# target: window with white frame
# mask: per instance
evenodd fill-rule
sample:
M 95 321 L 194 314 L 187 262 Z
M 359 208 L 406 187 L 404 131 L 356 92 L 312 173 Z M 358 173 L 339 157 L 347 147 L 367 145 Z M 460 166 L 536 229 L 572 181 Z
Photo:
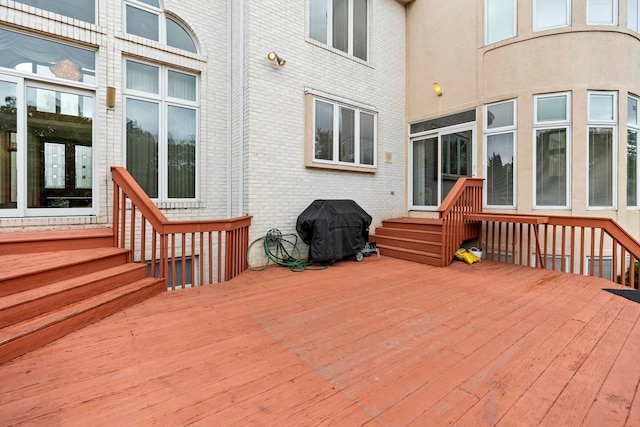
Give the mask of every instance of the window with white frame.
M 517 0 L 485 0 L 485 44 L 490 44 L 512 37 L 516 37 L 517 4 Z
M 516 119 L 517 115 L 516 108 L 516 99 L 487 105 L 484 112 L 485 121 L 484 131 L 485 135 L 485 175 L 486 179 L 485 187 L 486 205 L 491 206 L 502 206 L 515 207 L 515 157 L 517 126 Z
M 639 27 L 640 19 L 640 9 L 639 5 L 640 1 L 638 0 L 628 0 L 628 28 L 635 31 L 640 31 L 640 25 Z
M 632 207 L 638 207 L 640 204 L 638 198 L 639 191 L 638 186 L 639 180 L 638 178 L 640 174 L 638 166 L 638 136 L 640 132 L 640 115 L 639 111 L 640 98 L 633 96 L 629 96 L 627 102 L 627 115 L 628 119 L 627 126 L 627 206 Z
M 344 100 L 338 101 L 334 99 L 322 97 L 309 93 L 312 122 L 308 127 L 310 140 L 307 166 L 334 166 L 338 168 L 348 168 L 352 167 L 372 169 L 376 167 L 377 159 L 376 123 L 377 115 L 373 108 Z
M 534 0 L 533 5 L 533 25 L 534 31 L 544 30 L 547 29 L 571 25 L 571 0 Z
M 59 0 L 55 1 L 49 0 L 15 0 L 21 3 L 72 18 L 91 23 L 95 23 L 96 13 L 96 0 Z
M 317 41 L 366 61 L 368 57 L 369 21 L 368 0 L 309 0 L 309 37 Z
M 160 6 L 159 0 L 129 0 L 125 2 L 125 30 L 128 34 L 132 34 L 138 36 L 191 52 L 197 53 L 197 49 L 194 41 L 192 37 L 182 24 L 172 17 L 165 16 Z
M 569 186 L 570 136 L 571 132 L 570 117 L 570 105 L 571 99 L 569 92 L 540 95 L 534 96 L 534 162 L 535 179 L 534 184 L 534 207 L 569 208 Z
M 616 92 L 588 92 L 588 207 L 607 208 L 614 208 L 615 158 L 617 110 Z
M 162 66 L 130 60 L 125 61 L 126 164 L 127 169 L 149 196 L 160 200 L 175 199 L 196 199 L 198 132 L 198 79 L 196 75 Z
M 617 25 L 618 21 L 618 0 L 587 0 L 587 24 L 592 25 Z

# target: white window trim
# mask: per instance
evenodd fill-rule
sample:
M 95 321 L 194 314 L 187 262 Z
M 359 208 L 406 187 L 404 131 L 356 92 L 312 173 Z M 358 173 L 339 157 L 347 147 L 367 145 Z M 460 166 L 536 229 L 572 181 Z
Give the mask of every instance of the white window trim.
M 353 50 L 354 38 L 353 34 L 354 28 L 354 5 L 353 0 L 349 0 L 348 11 L 348 44 L 347 53 L 341 50 L 333 47 L 333 0 L 326 0 L 327 4 L 326 44 L 309 36 L 309 18 L 307 18 L 306 31 L 306 40 L 325 47 L 338 54 L 345 55 L 357 61 L 370 62 L 371 30 L 371 7 L 372 0 L 367 0 L 367 42 L 366 59 L 359 58 L 354 55 Z M 311 16 L 308 11 L 309 5 L 309 1 L 307 0 L 307 16 Z
M 488 21 L 488 4 L 490 0 L 485 0 L 484 5 L 484 37 L 485 45 L 493 44 L 516 36 L 518 31 L 517 26 L 518 11 L 517 8 L 517 0 L 512 0 L 513 10 L 513 32 L 509 35 L 500 39 L 489 41 L 488 36 L 489 35 L 488 28 L 489 30 Z
M 126 57 L 123 61 L 124 73 L 123 91 L 124 103 L 124 118 L 126 118 L 126 99 L 134 99 L 159 104 L 158 161 L 159 174 L 158 179 L 158 197 L 151 199 L 158 202 L 196 202 L 200 200 L 200 154 L 201 147 L 199 94 L 200 78 L 198 74 L 173 67 Z M 169 198 L 167 185 L 168 145 L 168 106 L 184 107 L 194 109 L 196 116 L 196 125 L 195 134 L 196 138 L 195 159 L 195 198 Z M 127 72 L 126 65 L 130 61 L 148 65 L 159 68 L 159 94 L 127 89 L 126 84 Z M 196 101 L 168 97 L 168 71 L 173 71 L 196 76 Z M 123 151 L 122 156 L 124 165 L 127 164 L 126 154 L 127 150 L 126 139 L 126 120 L 123 120 L 123 133 L 125 140 L 122 147 Z
M 532 147 L 533 151 L 532 164 L 532 205 L 534 209 L 564 210 L 571 209 L 571 203 L 572 199 L 571 192 L 571 159 L 572 155 L 571 144 L 572 139 L 571 124 L 571 92 L 560 92 L 538 95 L 534 95 L 534 123 L 532 135 Z M 567 178 L 566 187 L 566 204 L 563 206 L 557 206 L 537 205 L 536 201 L 537 189 L 537 184 L 536 180 L 537 174 L 537 153 L 536 134 L 538 130 L 544 130 L 546 129 L 565 129 L 567 134 L 566 149 L 566 174 Z M 560 121 L 547 121 L 537 122 L 538 99 L 558 96 L 566 96 L 566 120 Z
M 571 12 L 571 8 L 572 0 L 565 0 L 566 12 L 567 19 L 565 23 L 560 25 L 547 27 L 541 27 L 537 25 L 537 1 L 533 0 L 533 31 L 540 31 L 570 26 L 572 21 Z
M 489 205 L 487 200 L 488 198 L 486 184 L 484 187 L 483 202 L 485 207 L 506 208 L 516 208 L 517 204 L 517 157 L 517 120 L 518 116 L 517 111 L 517 100 L 513 99 L 484 105 L 484 123 L 483 128 L 484 132 L 483 141 L 483 152 L 485 153 L 483 157 L 483 172 L 486 179 L 487 177 L 487 156 L 488 152 L 487 145 L 489 136 L 513 133 L 513 163 L 512 167 L 513 171 L 513 203 L 510 205 Z M 513 103 L 513 125 L 489 129 L 486 118 L 488 113 L 488 108 L 492 106 L 507 103 Z
M 617 26 L 619 21 L 618 14 L 619 13 L 618 0 L 612 0 L 613 6 L 613 12 L 612 10 L 613 18 L 613 22 L 605 22 L 607 23 L 599 22 L 589 22 L 589 16 L 590 0 L 587 0 L 586 9 L 587 25 L 598 25 L 613 26 Z
M 617 92 L 613 91 L 587 91 L 587 126 L 586 133 L 587 141 L 586 148 L 585 164 L 587 176 L 587 185 L 585 199 L 587 206 L 587 210 L 617 210 L 617 191 L 618 173 L 617 138 L 618 132 L 617 125 L 618 111 Z M 613 142 L 612 151 L 612 157 L 613 161 L 612 170 L 612 206 L 590 206 L 589 203 L 589 147 L 588 140 L 591 128 L 609 128 L 613 130 L 612 135 Z M 592 120 L 589 118 L 591 110 L 591 94 L 608 95 L 612 95 L 613 111 L 613 120 Z
M 310 89 L 305 89 L 305 94 L 312 97 L 311 118 L 312 123 L 311 139 L 308 144 L 308 149 L 310 153 L 307 163 L 307 167 L 320 167 L 325 166 L 340 170 L 350 170 L 372 172 L 377 171 L 378 159 L 378 133 L 377 129 L 378 121 L 378 113 L 375 107 L 355 101 L 351 101 L 345 98 L 333 96 L 326 93 Z M 319 101 L 332 105 L 334 113 L 333 128 L 333 160 L 315 159 L 315 134 L 316 102 Z M 354 144 L 354 158 L 358 161 L 350 162 L 339 161 L 339 111 L 341 107 L 354 110 L 354 130 L 357 137 L 355 140 L 359 142 Z M 374 143 L 373 158 L 373 165 L 360 164 L 360 113 L 365 113 L 373 116 L 373 139 Z

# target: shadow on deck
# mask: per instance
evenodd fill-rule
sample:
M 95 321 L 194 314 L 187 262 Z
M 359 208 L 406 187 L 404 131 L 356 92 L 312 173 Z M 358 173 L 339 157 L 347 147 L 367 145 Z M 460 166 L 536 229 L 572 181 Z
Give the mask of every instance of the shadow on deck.
M 370 257 L 359 263 L 344 260 L 325 270 L 296 273 L 276 266 L 261 272 L 246 271 L 230 282 L 159 295 L 71 334 L 0 367 L 0 420 L 7 425 L 349 425 L 539 425 L 563 426 L 584 425 L 630 426 L 640 420 L 640 364 L 636 363 L 640 348 L 640 306 L 636 292 L 602 279 L 485 261 L 471 266 L 457 261 L 445 269 L 384 257 Z

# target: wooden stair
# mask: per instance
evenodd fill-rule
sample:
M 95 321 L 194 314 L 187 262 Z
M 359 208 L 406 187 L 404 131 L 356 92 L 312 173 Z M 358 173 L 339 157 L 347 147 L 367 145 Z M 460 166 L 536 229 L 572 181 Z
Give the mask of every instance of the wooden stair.
M 78 329 L 146 299 L 165 290 L 163 280 L 147 278 L 147 265 L 129 262 L 129 250 L 113 247 L 112 230 L 103 229 L 0 233 L 0 363 L 4 363 L 18 356 L 46 344 Z
M 441 266 L 441 251 L 443 239 L 442 226 L 442 221 L 438 219 L 396 218 L 397 219 L 384 220 L 381 227 L 376 227 L 374 234 L 369 235 L 369 241 L 374 242 L 382 255 L 417 262 L 434 266 Z

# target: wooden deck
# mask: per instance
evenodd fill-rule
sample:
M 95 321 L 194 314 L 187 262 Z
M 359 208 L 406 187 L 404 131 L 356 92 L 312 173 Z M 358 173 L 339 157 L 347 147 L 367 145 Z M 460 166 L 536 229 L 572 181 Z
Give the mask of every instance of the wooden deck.
M 457 262 L 444 269 L 390 258 L 373 256 L 360 263 L 344 261 L 322 271 L 294 272 L 275 266 L 261 272 L 245 272 L 231 282 L 162 294 L 74 333 L 0 367 L 0 425 L 75 426 L 102 425 L 305 426 L 328 425 L 348 426 L 535 425 L 560 426 L 640 426 L 640 305 L 637 291 L 627 290 L 601 279 L 488 262 L 471 265 Z M 619 296 L 602 288 L 620 289 Z

